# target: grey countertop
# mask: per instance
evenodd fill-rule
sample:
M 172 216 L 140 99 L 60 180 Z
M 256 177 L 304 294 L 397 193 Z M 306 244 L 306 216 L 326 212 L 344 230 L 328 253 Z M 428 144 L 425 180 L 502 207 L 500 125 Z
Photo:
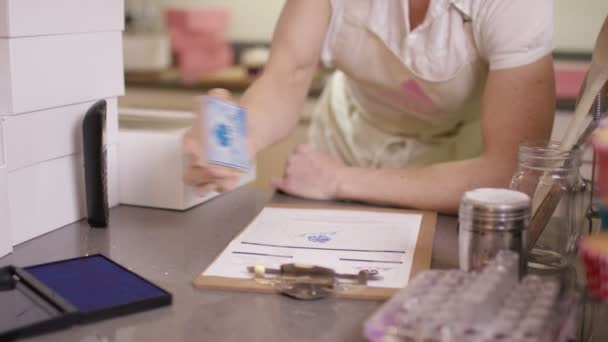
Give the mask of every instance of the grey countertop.
M 0 265 L 12 264 L 24 266 L 90 254 L 102 253 L 170 291 L 174 296 L 172 306 L 77 327 L 29 339 L 33 341 L 118 341 L 122 342 L 143 341 L 362 341 L 362 324 L 379 306 L 381 302 L 335 299 L 310 302 L 302 302 L 278 295 L 229 292 L 193 288 L 192 279 L 202 272 L 231 240 L 269 201 L 283 203 L 301 200 L 250 187 L 244 187 L 185 212 L 181 212 L 122 206 L 112 209 L 110 229 L 91 229 L 84 221 L 72 224 L 18 246 L 12 254 L 0 260 Z M 457 242 L 456 221 L 454 217 L 440 216 L 434 242 L 433 267 L 455 267 L 457 263 Z

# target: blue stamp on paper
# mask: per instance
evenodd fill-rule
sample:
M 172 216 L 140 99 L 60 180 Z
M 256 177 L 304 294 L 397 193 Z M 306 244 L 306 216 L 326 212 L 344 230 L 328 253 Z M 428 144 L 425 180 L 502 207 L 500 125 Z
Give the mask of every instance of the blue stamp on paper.
M 337 232 L 319 232 L 321 233 L 316 233 L 302 234 L 301 236 L 305 238 L 307 241 L 315 243 L 319 243 L 323 244 L 331 241 L 336 233 Z
M 243 107 L 230 103 L 224 101 L 214 97 L 209 96 L 204 99 L 205 127 L 207 139 L 206 154 L 208 162 L 225 166 L 246 169 L 250 168 L 247 146 L 247 125 L 245 111 Z

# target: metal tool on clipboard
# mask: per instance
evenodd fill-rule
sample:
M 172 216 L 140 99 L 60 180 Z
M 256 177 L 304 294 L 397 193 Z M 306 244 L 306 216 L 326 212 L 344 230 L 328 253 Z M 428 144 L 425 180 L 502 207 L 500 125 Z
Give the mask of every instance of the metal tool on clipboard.
M 362 270 L 355 274 L 336 273 L 333 269 L 320 266 L 295 263 L 281 265 L 279 269 L 267 268 L 262 265 L 251 266 L 247 268 L 249 272 L 254 274 L 254 278 L 257 282 L 270 285 L 279 292 L 290 297 L 303 300 L 313 300 L 327 297 L 336 291 L 341 291 L 355 287 L 361 287 L 366 286 L 369 280 L 378 280 L 382 279 L 377 270 Z

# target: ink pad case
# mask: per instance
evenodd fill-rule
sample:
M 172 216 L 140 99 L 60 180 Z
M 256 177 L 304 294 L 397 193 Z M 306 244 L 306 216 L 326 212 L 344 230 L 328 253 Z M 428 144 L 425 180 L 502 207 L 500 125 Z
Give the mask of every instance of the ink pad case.
M 172 301 L 172 294 L 101 254 L 86 256 L 21 268 L 12 266 L 2 269 L 3 275 L 10 275 L 13 283 L 4 285 L 0 291 L 0 341 L 11 340 L 67 328 L 76 324 L 83 324 L 170 305 Z M 2 277 L 4 283 L 8 277 Z

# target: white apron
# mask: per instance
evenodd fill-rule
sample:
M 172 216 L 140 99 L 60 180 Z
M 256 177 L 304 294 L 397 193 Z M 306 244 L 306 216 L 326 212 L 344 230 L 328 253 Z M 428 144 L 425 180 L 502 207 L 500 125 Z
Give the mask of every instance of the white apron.
M 445 161 L 473 158 L 482 152 L 480 117 L 482 92 L 489 70 L 527 64 L 551 52 L 552 12 L 547 13 L 547 25 L 537 25 L 537 29 L 525 28 L 533 37 L 527 37 L 514 30 L 515 37 L 499 33 L 483 35 L 484 16 L 521 11 L 526 2 L 522 0 L 455 0 L 431 0 L 425 21 L 410 33 L 407 0 L 332 0 L 332 15 L 322 54 L 325 63 L 338 69 L 328 83 L 313 114 L 309 135 L 310 144 L 339 158 L 351 166 L 376 168 L 422 166 Z M 532 10 L 533 14 L 552 7 L 552 0 L 536 0 L 541 6 Z M 493 25 L 499 25 L 502 20 L 493 18 Z M 525 45 L 525 51 L 518 51 L 519 45 Z M 510 44 L 502 44 L 501 40 L 508 40 Z

